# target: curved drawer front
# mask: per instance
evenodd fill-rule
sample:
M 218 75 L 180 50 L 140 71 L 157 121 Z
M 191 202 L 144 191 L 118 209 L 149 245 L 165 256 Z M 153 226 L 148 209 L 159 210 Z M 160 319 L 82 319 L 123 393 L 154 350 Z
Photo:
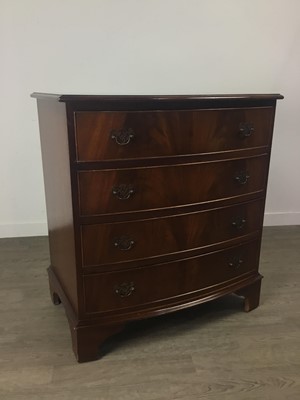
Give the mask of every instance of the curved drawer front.
M 225 287 L 228 282 L 257 269 L 258 265 L 260 245 L 258 240 L 250 243 L 225 250 L 181 261 L 156 265 L 138 269 L 84 276 L 85 304 L 87 313 L 97 313 L 127 308 L 142 307 L 147 304 L 161 300 L 180 301 L 180 296 L 219 284 Z M 211 287 L 211 292 L 215 288 Z
M 107 224 L 85 225 L 81 226 L 82 240 L 83 266 L 95 266 L 103 264 L 123 263 L 127 261 L 137 260 L 195 249 L 243 236 L 261 229 L 263 217 L 263 199 L 239 205 L 184 215 L 138 221 Z
M 75 113 L 76 125 L 77 159 L 81 161 L 89 161 L 121 159 L 131 159 L 216 152 L 264 146 L 269 146 L 271 137 L 274 112 L 270 106 L 263 108 L 252 108 L 186 111 L 158 111 L 126 112 L 79 112 Z
M 238 197 L 249 193 L 263 191 L 265 187 L 268 167 L 268 156 L 258 156 L 253 158 L 205 163 L 143 168 L 95 171 L 82 171 L 78 173 L 80 204 L 80 214 L 84 216 L 166 208 L 183 205 L 202 203 L 227 198 Z

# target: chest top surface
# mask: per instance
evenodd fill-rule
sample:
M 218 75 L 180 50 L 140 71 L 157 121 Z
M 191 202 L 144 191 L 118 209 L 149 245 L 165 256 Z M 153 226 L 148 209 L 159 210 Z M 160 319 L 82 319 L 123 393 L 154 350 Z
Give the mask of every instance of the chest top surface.
M 31 96 L 39 100 L 51 100 L 66 103 L 71 107 L 78 110 L 144 110 L 167 109 L 179 109 L 214 108 L 246 106 L 261 106 L 274 105 L 278 99 L 283 99 L 282 94 L 222 94 L 192 95 L 86 95 L 64 94 L 56 94 L 42 93 L 35 92 Z

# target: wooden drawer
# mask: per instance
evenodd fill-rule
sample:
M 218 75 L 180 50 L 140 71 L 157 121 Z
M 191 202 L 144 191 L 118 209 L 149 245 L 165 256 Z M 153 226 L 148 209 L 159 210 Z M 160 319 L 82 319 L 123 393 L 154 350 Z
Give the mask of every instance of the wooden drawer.
M 84 276 L 85 305 L 87 313 L 105 312 L 127 308 L 141 307 L 149 303 L 172 299 L 179 301 L 179 296 L 190 294 L 205 288 L 210 288 L 221 283 L 225 286 L 230 281 L 252 271 L 256 271 L 258 267 L 260 244 L 258 240 L 247 244 L 221 251 L 175 262 L 160 264 L 144 268 Z
M 119 112 L 76 112 L 75 116 L 77 151 L 77 160 L 82 161 L 88 161 L 147 158 L 216 152 L 250 148 L 270 145 L 274 115 L 274 111 L 272 107 L 256 108 L 224 109 L 212 110 L 165 111 Z
M 80 171 L 78 175 L 80 212 L 82 216 L 94 215 L 166 208 L 183 205 L 202 203 L 221 199 L 238 197 L 250 193 L 264 191 L 268 168 L 268 156 L 258 156 L 253 158 L 202 163 L 155 167 L 148 167 L 113 170 Z
M 83 266 L 95 266 L 143 259 L 158 256 L 177 253 L 234 239 L 260 230 L 262 226 L 264 199 L 239 205 L 183 215 L 129 222 L 91 225 L 85 225 L 81 226 Z

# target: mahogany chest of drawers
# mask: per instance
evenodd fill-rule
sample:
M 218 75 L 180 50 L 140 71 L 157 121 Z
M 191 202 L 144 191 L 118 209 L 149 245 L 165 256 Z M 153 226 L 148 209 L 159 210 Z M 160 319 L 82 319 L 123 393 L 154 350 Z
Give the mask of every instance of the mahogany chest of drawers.
M 103 96 L 53 95 L 34 93 L 38 104 L 49 233 L 51 265 L 48 269 L 51 295 L 55 304 L 63 303 L 69 321 L 75 355 L 80 362 L 97 359 L 99 347 L 108 337 L 120 331 L 127 321 L 159 315 L 195 305 L 231 293 L 245 297 L 245 310 L 250 311 L 259 305 L 261 277 L 258 271 L 263 217 L 276 102 L 282 95 L 151 96 Z

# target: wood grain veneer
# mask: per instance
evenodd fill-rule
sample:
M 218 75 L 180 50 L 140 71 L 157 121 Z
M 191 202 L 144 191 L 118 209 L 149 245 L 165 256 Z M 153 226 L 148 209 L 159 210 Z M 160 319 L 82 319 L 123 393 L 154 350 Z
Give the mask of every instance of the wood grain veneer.
M 274 109 L 270 107 L 262 107 L 260 108 L 250 108 L 214 110 L 135 112 L 76 112 L 75 117 L 77 155 L 78 161 L 92 161 L 112 159 L 137 158 L 151 158 L 161 156 L 171 156 L 175 155 L 217 152 L 248 148 L 270 146 Z M 128 146 L 118 146 L 111 136 L 111 131 L 131 129 L 132 135 L 132 143 Z M 255 127 L 255 135 L 243 136 L 243 125 L 250 121 Z
M 157 218 L 108 224 L 90 224 L 82 226 L 82 244 L 83 266 L 98 266 L 102 264 L 119 264 L 119 268 L 123 268 L 127 261 L 139 260 L 141 265 L 143 259 L 177 253 L 184 252 L 249 235 L 255 233 L 260 233 L 263 216 L 263 199 L 228 207 L 180 215 L 175 215 L 163 218 Z M 126 236 L 135 242 L 129 250 L 123 251 L 115 246 L 116 239 Z M 160 235 L 154 235 L 157 231 Z
M 85 298 L 86 313 L 108 313 L 113 310 L 119 311 L 125 308 L 140 310 L 147 304 L 154 306 L 153 302 L 161 302 L 160 307 L 166 307 L 165 301 L 169 303 L 181 301 L 178 296 L 195 296 L 195 292 L 208 289 L 215 290 L 214 286 L 221 283 L 234 281 L 235 278 L 243 279 L 245 274 L 257 271 L 258 266 L 259 250 L 258 239 L 256 241 L 217 252 L 179 261 L 131 270 L 125 270 L 108 273 L 84 276 Z M 115 290 L 126 281 L 127 286 L 132 283 L 132 295 L 125 297 L 115 296 Z
M 79 362 L 97 359 L 99 345 L 108 337 L 120 331 L 126 322 L 179 310 L 234 292 L 245 298 L 245 310 L 249 311 L 258 306 L 262 276 L 258 273 L 261 235 L 276 102 L 282 95 L 137 96 L 108 96 L 54 95 L 35 93 L 38 105 L 48 216 L 51 265 L 48 271 L 52 299 L 55 304 L 63 302 L 69 322 L 75 354 Z
M 164 208 L 215 201 L 219 201 L 225 198 L 235 198 L 242 201 L 243 196 L 256 191 L 258 197 L 265 190 L 269 158 L 268 154 L 263 154 L 255 157 L 204 163 L 138 168 L 110 170 L 79 171 L 78 175 L 80 214 L 84 216 L 93 215 Z M 131 186 L 134 193 L 126 200 L 119 199 L 113 192 L 120 185 Z M 244 184 L 244 179 L 238 180 L 240 174 L 245 174 L 247 180 Z M 205 175 L 205 180 L 199 179 Z

